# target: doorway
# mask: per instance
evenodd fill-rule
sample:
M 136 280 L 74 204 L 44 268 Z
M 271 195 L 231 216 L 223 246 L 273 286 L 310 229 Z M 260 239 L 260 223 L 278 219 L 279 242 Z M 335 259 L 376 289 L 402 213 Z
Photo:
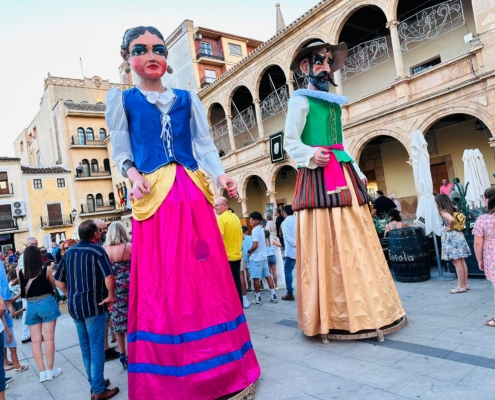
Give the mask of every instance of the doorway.
M 446 178 L 449 182 L 450 180 L 448 174 L 447 165 L 446 161 L 445 162 L 439 163 L 430 165 L 431 177 L 432 175 L 433 191 L 435 193 L 437 193 L 442 185 L 442 180 Z

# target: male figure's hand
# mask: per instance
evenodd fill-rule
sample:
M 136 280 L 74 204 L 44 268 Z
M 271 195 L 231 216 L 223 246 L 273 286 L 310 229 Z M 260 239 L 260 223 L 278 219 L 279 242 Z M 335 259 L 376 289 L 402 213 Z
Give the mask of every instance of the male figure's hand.
M 318 148 L 312 158 L 316 165 L 320 167 L 325 167 L 328 163 L 330 159 L 330 151 L 326 149 L 322 148 Z

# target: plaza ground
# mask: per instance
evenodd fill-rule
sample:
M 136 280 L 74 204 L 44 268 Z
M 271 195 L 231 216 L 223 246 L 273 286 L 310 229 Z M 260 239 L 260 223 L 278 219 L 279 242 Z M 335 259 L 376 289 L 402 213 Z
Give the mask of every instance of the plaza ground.
M 483 321 L 495 316 L 492 283 L 483 279 L 470 279 L 471 290 L 464 294 L 450 295 L 447 291 L 455 286 L 455 281 L 430 281 L 419 283 L 396 283 L 410 324 L 397 332 L 387 336 L 385 343 L 378 343 L 375 338 L 363 341 L 333 342 L 324 346 L 318 338 L 306 338 L 297 327 L 297 302 L 269 303 L 269 291 L 263 291 L 263 305 L 245 310 L 254 346 L 262 371 L 257 387 L 257 400 L 362 399 L 370 400 L 417 399 L 495 399 L 495 328 L 483 326 Z M 23 364 L 30 363 L 30 370 L 20 374 L 6 373 L 13 375 L 14 379 L 6 393 L 9 400 L 74 400 L 89 399 L 89 385 L 86 380 L 74 324 L 68 314 L 64 314 L 57 322 L 55 365 L 63 369 L 63 374 L 51 382 L 39 383 L 38 370 L 32 356 L 30 344 L 19 344 L 19 357 Z M 111 380 L 111 387 L 118 385 L 121 391 L 114 399 L 127 399 L 127 380 L 126 373 L 117 360 L 105 363 L 105 377 Z M 20 339 L 20 321 L 16 320 L 16 337 Z M 279 291 L 280 298 L 284 291 Z

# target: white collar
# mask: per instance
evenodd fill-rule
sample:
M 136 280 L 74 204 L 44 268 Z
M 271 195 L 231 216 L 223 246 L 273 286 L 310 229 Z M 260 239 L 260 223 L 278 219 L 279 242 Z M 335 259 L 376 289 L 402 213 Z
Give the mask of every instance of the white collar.
M 310 97 L 318 99 L 324 100 L 331 103 L 336 103 L 340 105 L 344 105 L 348 102 L 348 97 L 334 94 L 330 92 L 326 92 L 322 91 L 305 89 L 299 89 L 293 92 L 292 96 L 297 96 Z
M 172 89 L 166 88 L 165 92 L 160 93 L 156 91 L 146 91 L 139 88 L 138 89 L 146 98 L 148 102 L 152 104 L 156 104 L 157 102 L 163 105 L 167 104 L 175 95 L 174 91 Z

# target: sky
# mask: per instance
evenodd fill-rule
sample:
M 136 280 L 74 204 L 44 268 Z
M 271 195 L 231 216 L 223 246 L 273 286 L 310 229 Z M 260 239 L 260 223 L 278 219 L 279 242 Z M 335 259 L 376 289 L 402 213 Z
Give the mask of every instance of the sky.
M 68 78 L 82 78 L 80 59 L 82 57 L 84 76 L 88 77 L 99 76 L 112 82 L 119 82 L 118 67 L 121 61 L 119 50 L 124 31 L 132 26 L 147 25 L 156 26 L 166 38 L 186 19 L 192 20 L 195 25 L 266 41 L 276 33 L 276 1 L 265 0 L 133 0 L 0 0 L 0 52 L 3 56 L 0 65 L 0 73 L 3 93 L 0 97 L 0 156 L 14 156 L 13 142 L 30 123 L 38 112 L 43 90 L 43 83 L 48 74 Z M 318 0 L 279 0 L 284 18 L 287 25 L 317 4 Z

